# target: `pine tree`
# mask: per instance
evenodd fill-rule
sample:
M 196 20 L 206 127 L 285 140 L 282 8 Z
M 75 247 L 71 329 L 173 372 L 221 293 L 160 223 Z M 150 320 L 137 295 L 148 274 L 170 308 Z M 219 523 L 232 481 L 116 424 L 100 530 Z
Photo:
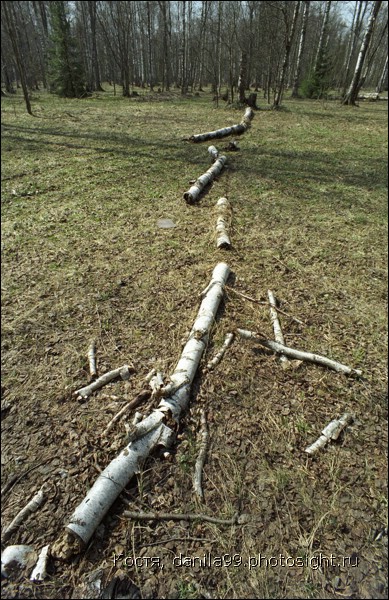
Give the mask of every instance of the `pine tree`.
M 50 91 L 60 96 L 71 98 L 84 96 L 86 92 L 85 82 L 81 62 L 78 58 L 78 51 L 76 42 L 71 32 L 67 2 L 63 1 L 54 1 L 49 3 L 50 14 L 51 18 L 51 28 L 49 62 L 49 77 Z

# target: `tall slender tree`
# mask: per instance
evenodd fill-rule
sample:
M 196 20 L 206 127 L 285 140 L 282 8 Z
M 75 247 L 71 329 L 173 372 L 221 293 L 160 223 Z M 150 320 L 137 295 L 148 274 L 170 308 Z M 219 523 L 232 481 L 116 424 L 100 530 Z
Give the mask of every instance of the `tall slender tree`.
M 362 83 L 362 72 L 367 53 L 370 44 L 377 17 L 383 0 L 375 0 L 365 33 L 363 38 L 358 57 L 352 81 L 342 101 L 342 104 L 355 105 Z

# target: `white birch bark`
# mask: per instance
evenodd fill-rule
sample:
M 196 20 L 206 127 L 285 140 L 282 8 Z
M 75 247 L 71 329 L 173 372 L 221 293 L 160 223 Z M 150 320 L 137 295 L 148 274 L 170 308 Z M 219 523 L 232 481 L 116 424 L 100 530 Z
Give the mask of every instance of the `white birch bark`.
M 216 225 L 217 243 L 216 241 L 217 248 L 229 248 L 231 245 L 230 236 L 229 238 L 228 230 L 231 219 L 231 206 L 227 198 L 222 197 L 217 201 L 216 207 L 218 211 L 218 215 Z
M 250 125 L 252 118 L 253 120 L 254 113 L 250 107 L 246 108 L 246 109 L 243 117 L 241 123 L 231 126 L 223 128 L 213 131 L 199 134 L 191 136 L 188 140 L 195 143 L 202 142 L 210 139 L 221 138 L 226 137 L 230 135 L 239 135 L 243 133 L 247 130 Z
M 258 336 L 255 332 L 240 329 L 236 329 L 238 333 L 242 338 L 252 340 L 269 349 L 276 353 L 281 353 L 291 358 L 320 364 L 341 373 L 348 375 L 355 375 L 359 376 L 363 373 L 361 371 L 350 367 L 321 355 L 311 353 L 294 349 L 264 338 Z
M 191 203 L 195 202 L 202 191 L 208 184 L 212 182 L 215 177 L 221 172 L 225 165 L 227 161 L 226 156 L 219 156 L 213 164 L 204 174 L 199 177 L 195 183 L 188 191 L 184 193 L 184 198 L 187 203 Z
M 128 380 L 130 376 L 130 373 L 134 371 L 133 367 L 129 367 L 128 365 L 124 365 L 124 366 L 106 373 L 97 379 L 87 386 L 75 391 L 74 394 L 81 397 L 86 398 L 92 394 L 96 390 L 102 387 L 110 382 L 115 379 L 120 377 L 124 380 Z
M 6 527 L 1 536 L 2 543 L 5 543 L 18 528 L 24 520 L 25 521 L 30 515 L 30 514 L 36 511 L 46 499 L 46 493 L 49 486 L 45 483 L 41 488 L 27 504 L 27 505 L 23 507 L 12 521 L 8 527 Z
M 214 161 L 218 158 L 219 154 L 219 152 L 216 147 L 211 145 L 211 146 L 208 147 L 208 152 L 212 160 L 213 161 Z
M 220 262 L 214 269 L 211 282 L 201 303 L 198 314 L 175 370 L 170 379 L 177 391 L 168 398 L 163 398 L 157 408 L 147 417 L 131 429 L 129 443 L 119 455 L 102 472 L 82 502 L 74 511 L 66 528 L 81 544 L 87 544 L 99 524 L 113 503 L 135 473 L 139 472 L 144 462 L 157 445 L 168 447 L 173 443 L 175 432 L 163 422 L 168 421 L 171 415 L 178 424 L 181 413 L 188 407 L 190 388 L 196 373 L 200 360 L 208 341 L 208 337 L 223 295 L 223 289 L 230 272 L 228 265 Z M 71 548 L 70 541 L 56 543 L 59 552 L 66 552 Z
M 314 454 L 316 452 L 320 449 L 324 447 L 330 440 L 336 440 L 339 436 L 342 430 L 349 424 L 353 421 L 353 417 L 350 413 L 345 413 L 341 418 L 332 421 L 322 430 L 322 434 L 315 442 L 305 449 L 305 452 L 310 455 Z
M 284 337 L 279 320 L 277 311 L 276 306 L 276 300 L 272 291 L 268 289 L 268 296 L 270 307 L 270 314 L 273 326 L 274 332 L 275 341 L 283 345 L 285 345 Z M 285 363 L 289 362 L 285 355 L 281 355 L 280 360 Z
M 203 409 L 201 412 L 201 438 L 200 449 L 198 457 L 196 461 L 195 468 L 193 483 L 195 492 L 199 499 L 202 501 L 204 500 L 204 495 L 202 485 L 202 475 L 203 469 L 205 462 L 207 453 L 209 438 L 209 432 L 205 412 Z
M 207 368 L 209 370 L 211 370 L 220 363 L 225 353 L 228 348 L 232 343 L 233 342 L 235 337 L 234 333 L 228 333 L 225 338 L 223 345 L 221 348 L 212 360 L 208 363 Z
M 96 347 L 94 339 L 90 344 L 87 355 L 88 356 L 89 364 L 90 375 L 92 378 L 96 377 L 97 373 L 96 364 L 96 357 L 95 359 Z
M 30 581 L 42 581 L 46 578 L 47 574 L 47 564 L 49 556 L 49 551 L 50 545 L 45 545 L 42 549 L 39 555 L 38 560 L 32 572 L 30 577 Z

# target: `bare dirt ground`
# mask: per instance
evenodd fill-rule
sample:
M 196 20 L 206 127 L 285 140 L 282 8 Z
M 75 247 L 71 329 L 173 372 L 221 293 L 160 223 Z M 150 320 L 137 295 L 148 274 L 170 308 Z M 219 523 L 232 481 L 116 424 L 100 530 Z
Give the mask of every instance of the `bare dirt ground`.
M 6 544 L 31 544 L 36 551 L 60 538 L 72 512 L 104 468 L 125 445 L 126 433 L 122 419 L 107 436 L 102 435 L 112 416 L 146 387 L 145 376 L 155 366 L 167 376 L 172 373 L 214 267 L 222 259 L 233 271 L 192 391 L 190 410 L 181 421 L 178 438 L 170 456 L 153 455 L 116 501 L 86 548 L 66 561 L 50 559 L 46 581 L 30 583 L 31 566 L 1 581 L 3 598 L 90 598 L 94 597 L 191 598 L 387 598 L 387 545 L 386 238 L 386 105 L 365 103 L 357 109 L 316 102 L 288 102 L 285 112 L 256 112 L 251 129 L 239 139 L 240 152 L 228 153 L 228 167 L 196 205 L 188 206 L 181 198 L 189 183 L 208 168 L 207 144 L 194 145 L 182 140 L 189 135 L 239 122 L 243 110 L 213 109 L 209 97 L 148 102 L 101 96 L 85 101 L 56 101 L 43 95 L 34 99 L 36 118 L 26 116 L 18 99 L 2 98 L 2 265 L 2 489 L 2 531 L 46 481 L 49 487 L 47 501 L 16 530 Z M 248 342 L 237 339 L 212 373 L 204 367 L 229 332 L 241 327 L 273 335 L 266 298 L 271 288 L 279 300 L 286 344 L 328 356 L 363 371 L 363 378 L 348 377 L 309 363 L 282 368 L 279 358 Z M 83 401 L 73 393 L 88 381 L 87 349 L 91 339 L 96 339 L 98 374 L 131 362 L 136 370 L 129 380 L 111 383 Z M 135 520 L 125 517 L 125 510 L 203 514 L 229 519 L 236 513 L 250 516 L 244 524 L 218 525 L 203 521 Z M 232 251 L 216 251 L 214 233 L 216 200 L 227 195 L 233 206 Z M 200 409 L 206 410 L 211 442 L 203 477 L 205 503 L 196 501 L 191 480 L 200 445 Z M 326 424 L 346 412 L 352 412 L 355 421 L 313 458 L 303 450 L 317 438 Z M 161 230 L 156 222 L 163 217 L 173 220 L 175 228 Z M 153 407 L 146 402 L 138 409 L 146 415 Z M 120 595 L 118 580 L 128 593 Z M 229 140 L 215 144 L 223 149 Z

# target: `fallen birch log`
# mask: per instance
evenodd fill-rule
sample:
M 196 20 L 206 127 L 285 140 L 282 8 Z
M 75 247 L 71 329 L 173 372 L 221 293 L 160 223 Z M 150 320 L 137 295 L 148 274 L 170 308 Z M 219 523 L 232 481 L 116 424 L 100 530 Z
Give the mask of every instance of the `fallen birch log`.
M 330 440 L 336 440 L 339 436 L 342 430 L 349 424 L 353 421 L 353 417 L 350 413 L 345 413 L 340 419 L 336 419 L 332 421 L 322 430 L 322 434 L 315 442 L 305 449 L 305 452 L 310 455 L 312 455 L 320 449 L 324 447 Z
M 207 454 L 208 445 L 209 439 L 209 434 L 205 412 L 203 409 L 201 412 L 201 441 L 199 454 L 195 466 L 194 477 L 193 481 L 195 493 L 202 502 L 204 499 L 204 495 L 202 487 L 202 474 Z
M 123 380 L 128 380 L 130 376 L 131 372 L 134 372 L 134 368 L 127 365 L 123 365 L 125 366 L 118 368 L 106 373 L 88 385 L 75 391 L 74 394 L 81 397 L 86 398 L 92 394 L 96 390 L 111 382 L 111 381 L 120 377 Z
M 276 304 L 276 300 L 272 291 L 268 289 L 268 296 L 270 307 L 270 313 L 273 326 L 274 332 L 275 341 L 283 345 L 285 345 L 284 337 L 279 320 L 277 310 Z M 283 362 L 288 362 L 288 359 L 283 353 L 279 359 Z
M 11 536 L 28 517 L 39 508 L 46 499 L 46 493 L 49 487 L 46 482 L 41 488 L 27 504 L 27 505 L 23 507 L 12 521 L 8 527 L 2 532 L 1 539 L 2 543 L 5 543 Z
M 102 472 L 79 506 L 74 511 L 66 528 L 70 535 L 65 539 L 58 540 L 52 547 L 52 555 L 61 558 L 67 558 L 72 554 L 79 551 L 87 543 L 115 500 L 123 490 L 135 473 L 139 473 L 146 459 L 155 448 L 160 445 L 170 447 L 173 443 L 181 413 L 186 410 L 189 403 L 190 391 L 201 357 L 207 345 L 210 331 L 223 295 L 224 286 L 230 273 L 228 265 L 220 262 L 213 271 L 211 282 L 201 303 L 198 314 L 175 370 L 171 378 L 172 383 L 178 387 L 177 391 L 168 398 L 163 398 L 158 406 L 150 415 L 134 426 L 129 443 L 115 459 Z
M 212 160 L 213 161 L 214 161 L 218 158 L 219 154 L 219 152 L 215 146 L 212 145 L 208 147 L 208 152 Z
M 213 131 L 195 135 L 192 135 L 188 140 L 195 143 L 202 142 L 210 139 L 221 138 L 226 137 L 230 135 L 238 135 L 242 134 L 247 130 L 254 115 L 254 113 L 250 107 L 247 107 L 243 117 L 241 123 Z
M 87 355 L 89 362 L 89 369 L 91 378 L 93 379 L 97 376 L 96 361 L 95 355 L 96 351 L 96 347 L 95 342 L 96 341 L 92 340 L 89 347 Z
M 217 248 L 230 248 L 231 242 L 229 237 L 228 230 L 230 224 L 231 218 L 231 206 L 227 198 L 224 197 L 219 199 L 216 205 L 217 210 L 218 214 L 216 225 L 217 243 Z
M 199 177 L 195 183 L 191 186 L 189 190 L 185 192 L 183 196 L 186 202 L 190 204 L 196 201 L 204 188 L 213 181 L 214 178 L 221 172 L 225 165 L 227 160 L 226 156 L 219 156 L 214 163 L 204 174 Z
M 263 346 L 276 353 L 283 354 L 291 358 L 316 363 L 332 369 L 336 371 L 348 375 L 362 375 L 361 371 L 350 367 L 328 358 L 321 355 L 311 353 L 297 350 L 267 339 L 254 332 L 240 329 L 237 329 L 237 333 L 244 339 L 251 340 Z
M 234 341 L 235 337 L 234 333 L 228 333 L 225 338 L 222 348 L 220 350 L 210 362 L 208 364 L 206 369 L 211 370 L 220 363 L 225 353 L 228 348 L 232 343 Z

